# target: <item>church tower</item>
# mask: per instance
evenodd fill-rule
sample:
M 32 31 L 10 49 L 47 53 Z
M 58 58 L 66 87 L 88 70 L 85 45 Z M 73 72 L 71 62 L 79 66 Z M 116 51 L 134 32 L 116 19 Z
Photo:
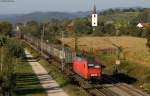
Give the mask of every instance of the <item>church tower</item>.
M 94 31 L 95 27 L 99 26 L 98 25 L 98 15 L 97 15 L 95 2 L 94 1 L 94 5 L 92 13 L 92 26 Z

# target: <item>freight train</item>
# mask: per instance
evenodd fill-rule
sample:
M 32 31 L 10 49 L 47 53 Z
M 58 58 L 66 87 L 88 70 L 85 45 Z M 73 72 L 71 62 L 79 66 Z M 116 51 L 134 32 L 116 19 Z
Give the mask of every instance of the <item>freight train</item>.
M 72 70 L 70 71 L 81 77 L 85 80 L 87 80 L 100 79 L 102 76 L 102 68 L 100 63 L 95 60 L 96 59 L 92 56 L 89 56 L 85 55 L 75 54 L 77 53 L 68 48 L 64 48 L 64 51 L 62 51 L 60 46 L 52 45 L 48 44 L 44 42 L 41 42 L 41 40 L 37 38 L 31 36 L 25 35 L 23 35 L 23 39 L 27 42 L 39 49 L 43 51 L 45 53 L 51 56 L 53 56 L 59 59 L 59 60 L 62 59 L 62 53 L 64 56 L 64 63 L 66 64 L 70 64 L 71 66 L 72 67 L 68 69 Z

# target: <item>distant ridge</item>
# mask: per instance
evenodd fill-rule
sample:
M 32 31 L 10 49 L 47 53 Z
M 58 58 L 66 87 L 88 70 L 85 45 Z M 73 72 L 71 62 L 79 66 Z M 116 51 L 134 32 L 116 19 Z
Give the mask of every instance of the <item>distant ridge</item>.
M 34 13 L 24 14 L 16 14 L 4 15 L 0 15 L 0 21 L 8 21 L 12 23 L 22 22 L 34 20 L 40 22 L 50 21 L 52 19 L 57 19 L 62 20 L 66 18 L 69 19 L 81 18 L 86 17 L 90 15 L 90 12 L 71 12 L 73 13 L 65 12 L 32 12 Z

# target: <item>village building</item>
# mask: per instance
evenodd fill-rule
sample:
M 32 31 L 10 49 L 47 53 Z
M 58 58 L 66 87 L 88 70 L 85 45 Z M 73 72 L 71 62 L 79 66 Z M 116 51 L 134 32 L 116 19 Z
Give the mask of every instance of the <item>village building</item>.
M 137 27 L 140 28 L 150 28 L 150 23 L 143 23 L 141 22 L 137 24 Z

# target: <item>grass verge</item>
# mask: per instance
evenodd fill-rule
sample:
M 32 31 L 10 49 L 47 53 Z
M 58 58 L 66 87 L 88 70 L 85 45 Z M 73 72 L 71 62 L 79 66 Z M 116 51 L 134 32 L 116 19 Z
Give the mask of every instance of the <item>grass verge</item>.
M 36 75 L 33 71 L 31 67 L 28 62 L 24 61 L 20 61 L 20 63 L 18 63 L 15 67 L 15 79 L 16 83 L 15 92 L 16 96 L 47 96 L 38 79 Z

